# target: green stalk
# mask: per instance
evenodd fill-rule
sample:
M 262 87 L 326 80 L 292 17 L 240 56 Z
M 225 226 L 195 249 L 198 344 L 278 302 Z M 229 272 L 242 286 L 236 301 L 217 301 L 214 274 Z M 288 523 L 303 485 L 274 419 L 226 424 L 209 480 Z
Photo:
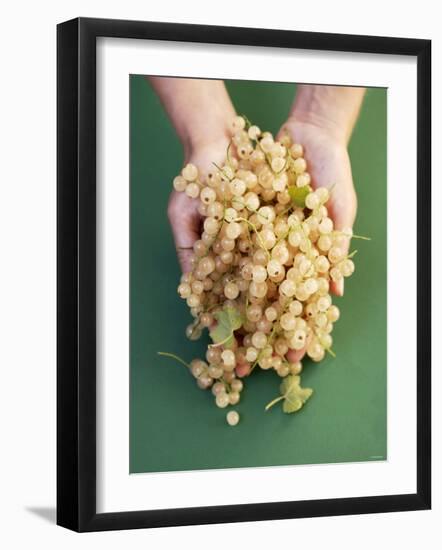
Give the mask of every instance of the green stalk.
M 286 398 L 286 396 L 284 395 L 282 395 L 278 397 L 269 402 L 265 407 L 266 412 L 267 411 L 277 403 L 282 400 Z
M 233 333 L 230 334 L 230 335 L 220 342 L 218 342 L 215 344 L 209 344 L 209 347 L 213 348 L 221 346 L 228 342 L 233 336 Z
M 252 124 L 251 122 L 246 115 L 243 114 L 239 115 L 243 118 L 246 124 L 245 129 L 248 130 Z
M 369 241 L 371 241 L 371 238 L 369 237 L 358 235 L 353 234 L 351 238 L 359 239 Z
M 244 222 L 252 228 L 256 235 L 262 249 L 266 252 L 269 259 L 269 261 L 271 257 L 269 252 L 266 248 L 258 231 L 255 225 L 251 222 L 245 218 L 240 217 L 233 220 L 237 222 L 242 221 Z
M 179 362 L 188 368 L 190 368 L 190 365 L 183 360 L 183 359 L 176 355 L 172 353 L 166 352 L 157 352 L 158 355 L 167 357 L 172 358 Z

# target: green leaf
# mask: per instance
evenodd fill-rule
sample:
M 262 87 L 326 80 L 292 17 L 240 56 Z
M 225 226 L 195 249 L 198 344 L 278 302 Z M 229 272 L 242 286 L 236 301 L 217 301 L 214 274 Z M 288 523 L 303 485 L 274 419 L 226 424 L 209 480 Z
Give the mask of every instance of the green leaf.
M 308 185 L 301 187 L 297 187 L 296 185 L 288 186 L 288 191 L 293 204 L 298 207 L 303 208 L 305 207 L 305 200 L 307 196 L 313 189 Z
M 243 323 L 243 319 L 239 310 L 231 306 L 227 306 L 222 309 L 214 313 L 214 316 L 217 321 L 216 327 L 210 331 L 210 335 L 215 345 L 223 345 L 227 348 L 231 347 L 233 343 L 233 333 L 241 327 Z
M 283 411 L 286 413 L 292 413 L 300 410 L 313 393 L 313 390 L 309 388 L 303 388 L 299 385 L 301 379 L 299 375 L 289 375 L 283 379 L 283 381 L 280 386 L 281 395 L 270 402 L 266 405 L 265 410 L 268 410 L 281 401 L 283 401 Z
M 309 399 L 313 392 L 312 388 L 302 388 L 300 384 L 301 379 L 299 375 L 292 375 L 286 377 L 283 381 L 280 388 L 281 393 L 284 397 L 283 410 L 286 413 L 292 413 L 300 410 L 308 399 Z

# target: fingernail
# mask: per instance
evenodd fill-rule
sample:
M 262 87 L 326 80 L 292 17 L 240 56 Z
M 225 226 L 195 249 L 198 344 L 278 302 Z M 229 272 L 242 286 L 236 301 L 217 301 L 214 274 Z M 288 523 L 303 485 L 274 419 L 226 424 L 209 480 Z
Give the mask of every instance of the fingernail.
M 338 284 L 338 291 L 340 296 L 343 296 L 344 294 L 344 281 L 345 280 L 341 279 Z

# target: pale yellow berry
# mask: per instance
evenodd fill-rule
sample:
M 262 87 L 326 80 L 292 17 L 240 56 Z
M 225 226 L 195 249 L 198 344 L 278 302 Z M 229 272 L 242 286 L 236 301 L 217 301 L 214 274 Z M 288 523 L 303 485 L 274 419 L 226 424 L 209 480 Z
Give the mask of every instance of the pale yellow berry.
M 256 304 L 251 304 L 247 309 L 246 313 L 247 319 L 251 320 L 250 321 L 255 323 L 259 321 L 262 316 L 262 309 L 260 305 Z
M 236 363 L 235 355 L 233 351 L 229 349 L 227 349 L 222 351 L 221 356 L 222 361 L 225 366 L 234 366 Z
M 296 174 L 301 174 L 306 171 L 307 165 L 307 164 L 304 158 L 297 158 L 293 163 L 293 168 Z
M 296 291 L 296 287 L 295 283 L 291 280 L 289 279 L 285 279 L 281 284 L 279 288 L 280 289 L 280 293 L 287 297 L 293 297 Z
M 240 396 L 239 392 L 233 391 L 228 394 L 229 400 L 229 404 L 232 405 L 236 405 L 240 400 Z
M 302 369 L 302 364 L 301 362 L 297 362 L 295 363 L 291 363 L 289 367 L 290 373 L 290 374 L 295 375 L 297 375 L 301 373 Z
M 200 190 L 200 188 L 197 183 L 189 183 L 186 187 L 185 192 L 188 197 L 194 199 L 198 197 Z
M 324 235 L 330 234 L 333 230 L 333 223 L 331 219 L 327 217 L 326 217 L 319 223 L 318 228 L 319 232 Z
M 255 362 L 258 357 L 258 350 L 252 346 L 248 348 L 247 347 L 246 356 L 247 361 L 252 362 L 250 363 Z
M 313 210 L 319 206 L 319 200 L 316 194 L 314 193 L 309 193 L 306 198 L 305 201 L 306 207 L 312 210 Z
M 231 426 L 235 426 L 239 423 L 240 417 L 238 412 L 233 410 L 231 411 L 229 411 L 226 416 L 227 423 Z
M 327 316 L 330 322 L 335 322 L 339 319 L 340 313 L 339 308 L 335 305 L 331 305 L 327 312 Z
M 224 392 L 221 392 L 217 394 L 215 399 L 216 403 L 216 405 L 220 408 L 224 408 L 228 406 L 229 404 L 229 399 L 228 395 Z
M 262 265 L 257 265 L 253 267 L 252 276 L 254 281 L 258 283 L 260 283 L 264 282 L 267 278 L 267 272 L 266 268 Z
M 319 187 L 321 188 L 317 188 L 316 191 L 315 191 L 321 203 L 324 203 L 328 201 L 329 197 L 329 193 L 328 189 L 324 187 Z
M 226 235 L 228 238 L 233 240 L 237 238 L 241 233 L 241 226 L 236 222 L 232 222 L 227 225 L 226 230 Z
M 295 143 L 290 147 L 290 153 L 292 157 L 292 158 L 297 159 L 303 156 L 303 148 L 301 144 Z
M 257 298 L 263 298 L 267 293 L 267 286 L 266 282 L 261 283 L 257 283 L 253 280 L 250 284 L 249 289 L 251 295 Z
M 332 240 L 330 236 L 328 235 L 321 235 L 317 241 L 317 245 L 320 250 L 324 252 L 326 252 L 331 248 L 332 244 Z
M 277 319 L 278 314 L 277 309 L 271 306 L 267 308 L 266 307 L 265 313 L 264 311 L 265 316 L 268 321 L 272 322 Z
M 233 300 L 237 298 L 239 294 L 239 289 L 238 287 L 235 283 L 231 282 L 225 285 L 224 289 L 224 293 L 227 298 Z
M 229 187 L 232 194 L 237 197 L 241 196 L 245 193 L 246 189 L 246 185 L 244 181 L 238 178 L 234 178 L 229 184 Z
M 330 262 L 334 264 L 338 262 L 342 259 L 344 254 L 342 249 L 337 247 L 333 247 L 329 250 L 328 254 L 328 258 Z
M 296 320 L 294 315 L 290 313 L 286 313 L 281 316 L 280 321 L 281 327 L 285 330 L 290 331 L 295 329 L 296 325 Z
M 309 173 L 307 172 L 305 172 L 297 176 L 296 181 L 296 186 L 299 187 L 303 187 L 309 185 L 311 182 L 311 177 Z
M 248 134 L 249 138 L 256 141 L 260 135 L 261 133 L 261 131 L 258 126 L 254 125 L 253 125 L 249 127 Z
M 280 275 L 283 271 L 283 267 L 281 263 L 276 260 L 270 260 L 267 265 L 267 271 L 270 277 L 276 277 Z
M 273 138 L 267 135 L 261 139 L 260 144 L 261 149 L 266 153 L 270 153 L 273 147 L 274 143 Z
M 303 308 L 302 304 L 299 301 L 295 300 L 294 301 L 290 303 L 289 310 L 292 314 L 296 316 L 300 316 L 302 312 Z
M 354 263 L 351 259 L 347 259 L 342 262 L 341 266 L 341 271 L 344 276 L 347 277 L 351 276 L 353 274 L 355 267 L 354 268 Z
M 181 176 L 176 176 L 173 181 L 173 185 L 174 189 L 178 192 L 182 192 L 186 190 L 187 182 L 185 178 Z
M 197 167 L 193 164 L 189 163 L 182 170 L 182 175 L 185 180 L 189 182 L 192 182 L 196 180 L 198 176 L 198 171 Z
M 257 211 L 260 205 L 260 201 L 259 198 L 257 194 L 253 192 L 248 192 L 244 197 L 244 201 L 245 207 L 252 211 Z
M 279 173 L 280 172 L 284 169 L 286 162 L 284 158 L 278 157 L 276 157 L 272 159 L 271 165 L 272 169 L 275 173 Z
M 235 133 L 244 129 L 246 124 L 244 118 L 240 116 L 236 116 L 232 121 L 232 128 Z
M 253 334 L 252 339 L 253 346 L 258 349 L 263 349 L 265 346 L 267 342 L 267 336 L 263 333 L 258 331 Z

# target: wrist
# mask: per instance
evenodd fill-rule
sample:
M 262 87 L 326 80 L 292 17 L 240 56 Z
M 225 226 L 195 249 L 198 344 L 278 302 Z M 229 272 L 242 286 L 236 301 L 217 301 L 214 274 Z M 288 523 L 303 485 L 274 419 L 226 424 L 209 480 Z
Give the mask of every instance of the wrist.
M 188 126 L 180 137 L 184 152 L 185 159 L 188 159 L 197 151 L 218 145 L 227 148 L 231 136 L 230 128 L 230 124 L 235 114 L 225 112 L 224 116 L 217 118 L 209 117 L 200 122 L 196 122 Z
M 300 85 L 291 113 L 289 118 L 318 129 L 326 133 L 340 144 L 347 146 L 361 106 L 365 92 L 365 88 L 318 85 Z
M 216 80 L 158 77 L 149 77 L 150 82 L 160 98 L 183 146 L 186 157 L 193 151 L 209 143 L 218 143 L 229 138 L 229 127 L 235 115 L 235 111 L 223 81 Z
M 289 128 L 298 127 L 302 126 L 313 131 L 321 133 L 325 137 L 332 141 L 337 146 L 347 148 L 351 132 L 345 125 L 340 123 L 332 118 L 313 111 L 309 111 L 293 110 L 287 120 L 285 125 Z

